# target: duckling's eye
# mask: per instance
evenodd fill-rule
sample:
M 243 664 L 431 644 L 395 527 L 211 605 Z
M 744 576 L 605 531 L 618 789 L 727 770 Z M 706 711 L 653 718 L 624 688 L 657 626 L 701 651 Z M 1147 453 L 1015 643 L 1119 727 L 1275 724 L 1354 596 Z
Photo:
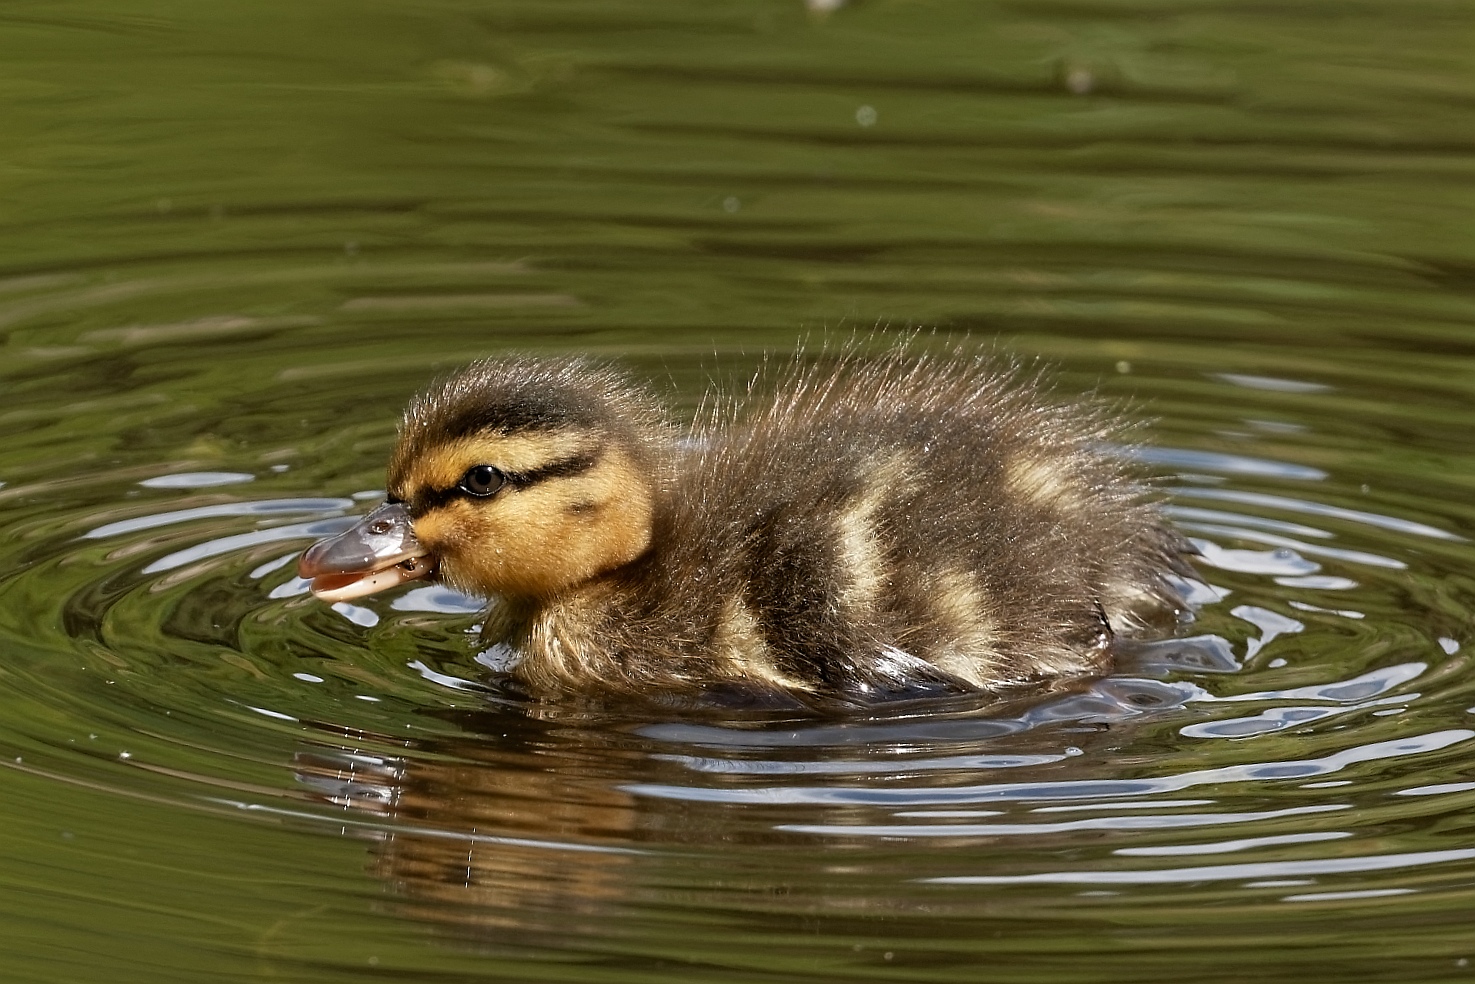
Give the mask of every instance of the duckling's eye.
M 473 496 L 482 497 L 492 496 L 505 484 L 505 475 L 493 466 L 487 465 L 479 465 L 469 468 L 457 486 L 463 491 Z

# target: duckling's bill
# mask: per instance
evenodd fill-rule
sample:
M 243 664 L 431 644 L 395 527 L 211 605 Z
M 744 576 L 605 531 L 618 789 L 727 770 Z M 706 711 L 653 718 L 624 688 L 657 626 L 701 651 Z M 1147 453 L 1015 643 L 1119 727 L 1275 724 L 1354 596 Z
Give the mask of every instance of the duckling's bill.
M 437 566 L 435 559 L 416 539 L 411 518 L 402 503 L 384 503 L 344 532 L 316 543 L 303 554 L 298 563 L 299 577 L 310 579 L 313 594 L 328 602 L 344 601 L 369 595 L 434 573 Z

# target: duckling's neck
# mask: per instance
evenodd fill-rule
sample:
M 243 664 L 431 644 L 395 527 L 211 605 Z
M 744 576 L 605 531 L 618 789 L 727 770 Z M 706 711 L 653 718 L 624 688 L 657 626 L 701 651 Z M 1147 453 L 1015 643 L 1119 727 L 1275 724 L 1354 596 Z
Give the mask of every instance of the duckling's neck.
M 588 679 L 598 679 L 614 691 L 637 686 L 643 668 L 631 665 L 632 650 L 660 646 L 663 640 L 642 624 L 641 614 L 652 606 L 641 602 L 662 565 L 661 550 L 667 539 L 671 514 L 667 495 L 659 492 L 652 503 L 652 535 L 642 551 L 627 562 L 549 596 L 537 598 L 502 598 L 487 615 L 482 634 L 485 643 L 504 642 L 523 657 L 516 673 L 537 692 L 556 692 L 586 688 Z
M 516 673 L 536 692 L 551 693 L 578 689 L 593 677 L 619 691 L 628 674 L 623 657 L 623 640 L 631 631 L 625 615 L 630 595 L 621 578 L 610 573 L 544 599 L 504 599 L 488 613 L 483 634 L 484 643 L 504 642 L 522 657 Z

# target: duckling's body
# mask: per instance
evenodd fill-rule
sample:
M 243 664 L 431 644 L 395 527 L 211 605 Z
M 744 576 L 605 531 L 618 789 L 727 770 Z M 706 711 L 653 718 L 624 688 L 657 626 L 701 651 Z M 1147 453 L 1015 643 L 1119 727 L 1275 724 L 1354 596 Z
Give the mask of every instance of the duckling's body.
M 723 403 L 680 437 L 647 393 L 612 372 L 575 361 L 499 360 L 474 364 L 417 399 L 407 412 L 389 473 L 390 504 L 410 517 L 412 549 L 378 555 L 417 573 L 433 558 L 443 579 L 461 590 L 500 599 L 488 617 L 487 634 L 521 656 L 514 672 L 533 693 L 599 691 L 664 697 L 720 688 L 864 701 L 937 689 L 998 690 L 1032 680 L 1101 670 L 1114 633 L 1131 631 L 1145 614 L 1181 606 L 1168 572 L 1182 569 L 1181 542 L 1101 443 L 1117 428 L 1099 413 L 1049 403 L 1035 378 L 960 351 L 941 358 L 894 352 L 869 360 L 849 355 L 780 371 L 771 387 L 760 377 L 747 397 Z M 342 580 L 374 569 L 328 558 L 338 541 L 364 542 L 351 531 L 304 556 L 303 571 L 327 597 Z

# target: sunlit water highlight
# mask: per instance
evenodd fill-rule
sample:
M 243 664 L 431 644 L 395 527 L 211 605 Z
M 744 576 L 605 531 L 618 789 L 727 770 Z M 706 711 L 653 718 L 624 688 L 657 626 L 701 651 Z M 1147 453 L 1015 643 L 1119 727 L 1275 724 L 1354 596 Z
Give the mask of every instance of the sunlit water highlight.
M 876 4 L 729 8 L 465 6 L 292 10 L 266 3 L 241 22 L 227 9 L 160 8 L 160 22 L 103 9 L 7 20 L 10 141 L 0 258 L 0 880 L 1 962 L 15 980 L 361 980 L 376 973 L 425 980 L 1443 980 L 1467 972 L 1475 869 L 1475 689 L 1467 666 L 1475 617 L 1475 423 L 1466 44 L 1446 7 L 1419 3 L 1326 20 L 1290 9 L 976 8 Z M 1200 553 L 1196 619 L 1173 638 L 1125 645 L 1112 675 L 1014 699 L 925 701 L 839 716 L 529 704 L 499 684 L 508 654 L 479 643 L 480 604 L 434 585 L 328 607 L 294 573 L 296 554 L 376 503 L 399 407 L 435 373 L 474 355 L 528 349 L 616 357 L 690 414 L 711 378 L 741 379 L 765 347 L 915 323 L 1058 364 L 1061 389 L 1128 403 L 1147 423 L 1137 455 Z

